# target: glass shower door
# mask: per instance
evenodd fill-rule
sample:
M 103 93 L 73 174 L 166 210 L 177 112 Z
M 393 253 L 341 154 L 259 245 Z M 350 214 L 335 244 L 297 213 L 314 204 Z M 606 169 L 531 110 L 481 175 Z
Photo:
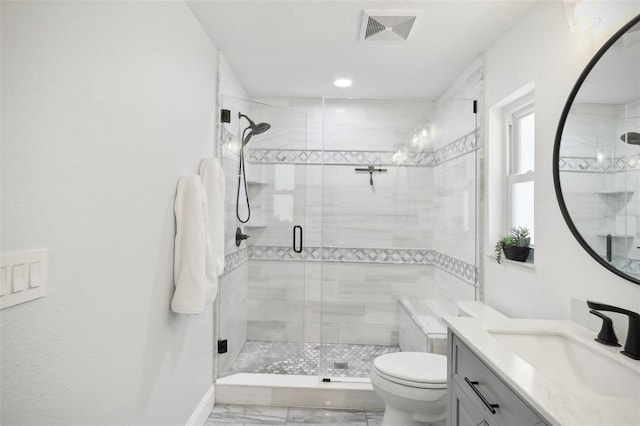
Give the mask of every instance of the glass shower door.
M 237 373 L 265 373 L 288 374 L 294 370 L 303 349 L 305 270 L 304 234 L 306 222 L 306 166 L 300 155 L 306 150 L 306 116 L 298 112 L 243 99 L 223 96 L 223 120 L 221 124 L 219 153 L 227 179 L 225 251 L 228 271 L 221 280 L 216 319 L 217 340 L 226 344 L 226 352 L 217 354 L 217 377 Z
M 445 315 L 457 315 L 457 301 L 475 299 L 476 288 L 477 172 L 477 127 L 472 100 L 446 100 L 324 99 L 323 136 L 324 134 L 322 233 L 323 261 L 321 265 L 321 352 L 320 375 L 333 381 L 361 381 L 368 377 L 374 358 L 385 353 L 401 351 L 403 336 L 409 336 L 409 330 L 401 327 L 399 315 L 402 304 L 424 308 L 424 312 L 414 312 L 430 325 L 427 334 L 413 334 L 406 340 L 417 347 L 403 350 L 446 352 L 446 328 L 439 319 Z
M 374 358 L 385 353 L 401 351 L 398 345 L 398 299 L 403 296 L 424 298 L 429 269 L 418 260 L 426 256 L 424 249 L 431 235 L 431 219 L 433 212 L 430 193 L 432 185 L 426 152 L 426 140 L 413 139 L 416 128 L 427 130 L 431 102 L 420 100 L 350 99 L 324 99 L 323 219 L 322 308 L 321 376 L 334 381 L 360 381 L 367 380 Z

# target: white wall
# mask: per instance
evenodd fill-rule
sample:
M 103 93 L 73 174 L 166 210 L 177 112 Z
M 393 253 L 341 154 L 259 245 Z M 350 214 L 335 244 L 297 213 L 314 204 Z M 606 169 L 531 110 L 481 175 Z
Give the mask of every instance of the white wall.
M 581 71 L 599 47 L 624 23 L 638 12 L 638 2 L 597 1 L 601 7 L 603 22 L 587 33 L 569 33 L 561 2 L 544 2 L 536 5 L 527 16 L 502 37 L 486 53 L 486 103 L 484 136 L 488 135 L 489 118 L 486 112 L 494 105 L 526 84 L 535 83 L 536 127 L 535 229 L 536 233 L 535 269 L 531 270 L 509 264 L 497 265 L 493 259 L 485 258 L 484 278 L 486 302 L 510 316 L 540 318 L 569 318 L 571 297 L 593 299 L 640 311 L 640 286 L 619 278 L 591 259 L 574 238 L 561 216 L 554 190 L 552 172 L 552 155 L 555 133 L 564 103 Z M 486 157 L 486 171 L 499 165 L 490 141 Z M 485 254 L 491 254 L 498 235 L 485 235 Z M 492 214 L 497 214 L 490 205 L 485 212 L 485 230 Z M 498 191 L 502 189 L 493 187 L 487 191 Z M 485 192 L 485 200 L 491 192 Z
M 177 180 L 182 175 L 197 173 L 200 158 L 213 155 L 216 50 L 183 2 L 2 2 L 2 250 L 41 247 L 49 248 L 49 294 L 44 298 L 2 310 L 1 424 L 135 424 L 174 425 L 185 424 L 212 382 L 212 308 L 198 316 L 176 315 L 170 311 L 173 283 L 174 200 Z

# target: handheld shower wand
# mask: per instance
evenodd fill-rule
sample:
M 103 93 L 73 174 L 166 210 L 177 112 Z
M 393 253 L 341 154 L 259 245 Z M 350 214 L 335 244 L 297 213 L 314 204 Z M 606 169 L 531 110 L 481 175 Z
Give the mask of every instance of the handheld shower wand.
M 242 131 L 242 140 L 239 156 L 238 181 L 236 203 L 236 218 L 242 223 L 246 223 L 249 221 L 251 213 L 247 188 L 244 158 L 244 148 L 249 142 L 252 137 L 263 133 L 270 129 L 270 124 L 266 123 L 259 123 L 257 124 L 247 116 L 241 113 L 238 114 L 239 119 L 245 118 L 250 124 Z M 244 180 L 244 188 L 247 210 L 247 215 L 246 219 L 241 219 L 239 209 L 240 189 L 242 180 Z

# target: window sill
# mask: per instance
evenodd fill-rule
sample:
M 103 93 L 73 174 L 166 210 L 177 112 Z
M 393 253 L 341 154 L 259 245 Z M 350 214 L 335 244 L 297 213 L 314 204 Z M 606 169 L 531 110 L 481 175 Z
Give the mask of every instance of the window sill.
M 503 266 L 502 265 L 510 267 L 514 266 L 526 269 L 533 270 L 535 269 L 535 264 L 532 262 L 525 262 L 515 261 L 507 259 L 503 256 L 499 265 Z M 497 264 L 496 259 L 496 257 L 491 255 L 486 256 Z

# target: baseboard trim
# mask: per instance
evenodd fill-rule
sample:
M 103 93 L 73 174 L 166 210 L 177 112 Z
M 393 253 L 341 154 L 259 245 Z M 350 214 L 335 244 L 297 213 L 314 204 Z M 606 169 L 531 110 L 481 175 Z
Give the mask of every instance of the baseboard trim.
M 210 387 L 207 391 L 203 397 L 188 421 L 186 426 L 203 426 L 210 414 L 214 406 L 215 398 L 215 387 L 212 383 Z

